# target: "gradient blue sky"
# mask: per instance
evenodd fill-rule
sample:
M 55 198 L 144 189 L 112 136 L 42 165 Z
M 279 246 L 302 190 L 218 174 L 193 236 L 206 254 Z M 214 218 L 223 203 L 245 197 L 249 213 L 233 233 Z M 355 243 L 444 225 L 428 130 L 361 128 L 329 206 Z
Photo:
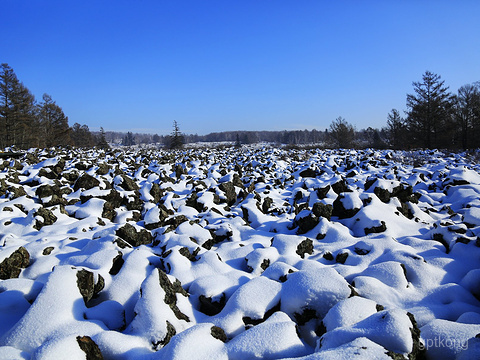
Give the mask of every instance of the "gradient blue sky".
M 480 0 L 404 0 L 353 1 L 275 0 L 155 0 L 1 0 L 0 62 L 7 62 L 39 101 L 46 92 L 62 107 L 71 125 L 76 122 L 98 129 L 166 134 L 171 132 L 173 120 L 177 120 L 183 132 L 203 134 L 215 131 L 244 130 L 324 129 L 340 115 L 358 128 L 385 126 L 388 112 L 393 108 L 405 110 L 406 94 L 413 92 L 412 81 L 418 81 L 426 70 L 438 73 L 454 93 L 462 85 L 480 80 Z

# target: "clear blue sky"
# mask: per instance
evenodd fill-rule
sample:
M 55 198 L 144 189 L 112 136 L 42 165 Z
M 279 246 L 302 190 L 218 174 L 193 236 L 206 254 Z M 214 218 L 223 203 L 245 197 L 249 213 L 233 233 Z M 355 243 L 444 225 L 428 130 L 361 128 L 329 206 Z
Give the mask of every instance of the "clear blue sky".
M 87 124 L 91 130 L 99 129 L 167 134 L 171 132 L 173 120 L 177 120 L 182 132 L 204 134 L 215 131 L 243 130 L 324 129 L 339 115 L 358 128 L 385 126 L 388 112 L 393 108 L 404 111 L 406 94 L 413 92 L 412 81 L 418 81 L 426 70 L 439 74 L 454 93 L 462 85 L 480 80 L 480 0 L 409 0 L 345 1 L 297 0 L 114 0 L 2 0 L 1 5 L 0 62 L 7 62 L 39 101 L 44 93 L 49 93 L 69 118 L 69 123 Z

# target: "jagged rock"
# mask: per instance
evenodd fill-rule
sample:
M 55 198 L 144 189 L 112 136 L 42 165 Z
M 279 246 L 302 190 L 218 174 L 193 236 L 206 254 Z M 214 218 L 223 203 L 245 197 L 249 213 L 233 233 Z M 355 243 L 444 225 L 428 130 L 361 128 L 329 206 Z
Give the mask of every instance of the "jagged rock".
M 377 180 L 377 178 L 375 177 L 371 178 L 368 178 L 365 182 L 364 186 L 364 190 L 367 191 Z
M 297 232 L 297 234 L 304 234 L 311 230 L 317 226 L 319 222 L 319 219 L 312 213 L 306 210 L 301 212 L 295 217 L 295 218 L 292 225 L 292 228 L 298 227 Z
M 123 205 L 125 205 L 127 209 L 128 210 L 134 210 L 141 211 L 143 207 L 143 202 L 140 197 L 140 194 L 136 190 L 134 196 L 131 196 L 123 198 Z
M 45 184 L 47 185 L 42 185 L 37 188 L 35 192 L 36 195 L 40 198 L 50 197 L 51 196 L 60 194 L 60 187 L 57 185 L 51 185 Z
M 273 203 L 273 201 L 270 197 L 266 197 L 262 205 L 262 212 L 266 214 L 270 211 L 269 210 Z
M 93 297 L 94 289 L 94 274 L 91 272 L 84 269 L 83 269 L 77 272 L 77 285 L 82 296 L 84 300 L 85 304 Z
M 233 185 L 239 187 L 243 189 L 244 187 L 244 186 L 243 182 L 242 182 L 239 174 L 234 174 L 232 179 Z
M 137 191 L 139 190 L 139 186 L 136 184 L 134 180 L 124 174 L 123 174 L 121 175 L 120 175 L 122 179 L 122 183 L 121 185 L 124 190 L 129 191 Z
M 88 165 L 83 162 L 78 162 L 73 166 L 77 169 L 83 171 L 87 170 L 89 167 Z
M 11 186 L 6 190 L 12 195 L 8 196 L 12 199 L 15 199 L 24 196 L 28 195 L 27 194 L 22 186 L 19 187 Z
M 57 218 L 53 213 L 51 210 L 41 207 L 43 208 L 39 208 L 35 213 L 35 216 L 40 216 L 45 220 L 42 222 L 38 220 L 37 220 L 35 225 L 34 226 L 35 229 L 39 230 L 44 226 L 50 225 L 54 224 L 57 220 Z
M 187 258 L 191 261 L 194 262 L 198 260 L 196 257 L 201 249 L 198 247 L 195 249 L 193 253 L 191 253 L 188 247 L 182 247 L 179 251 L 179 253 Z
M 185 296 L 188 296 L 188 293 L 183 289 L 179 280 L 177 279 L 172 283 L 169 279 L 166 273 L 159 268 L 158 270 L 159 274 L 159 282 L 161 287 L 165 292 L 164 302 L 171 308 L 175 315 L 179 320 L 184 320 L 188 322 L 190 321 L 187 315 L 181 312 L 177 305 L 177 292 Z
M 335 259 L 336 262 L 339 263 L 344 264 L 346 260 L 348 257 L 348 253 L 344 252 L 346 253 L 338 253 Z
M 410 208 L 406 203 L 402 202 L 401 201 L 401 206 L 396 208 L 399 212 L 409 219 L 413 219 L 414 216 Z
M 341 180 L 331 185 L 332 190 L 337 194 L 340 194 L 344 192 L 348 192 L 351 190 L 349 190 L 345 181 L 346 180 Z
M 103 360 L 103 357 L 101 352 L 97 344 L 88 336 L 77 336 L 76 340 L 79 346 L 83 352 L 85 352 L 86 356 L 86 360 Z
M 327 251 L 324 255 L 323 253 L 323 258 L 326 260 L 331 261 L 333 260 L 333 256 L 331 252 L 329 251 Z
M 303 240 L 297 247 L 296 252 L 302 259 L 305 258 L 305 254 L 307 254 L 312 255 L 314 250 L 313 243 L 313 241 L 312 240 L 307 238 L 308 239 Z
M 62 173 L 63 178 L 64 178 L 71 183 L 74 183 L 77 179 L 79 176 L 78 172 L 73 170 L 74 171 L 70 170 L 71 171 Z
M 349 218 L 354 216 L 360 209 L 358 208 L 346 209 L 344 206 L 343 202 L 341 200 L 346 197 L 342 194 L 340 194 L 333 203 L 332 216 L 336 216 L 340 219 Z
M 450 249 L 449 243 L 445 240 L 443 234 L 439 233 L 435 233 L 432 235 L 432 239 L 441 243 L 445 248 L 447 254 L 449 253 Z
M 211 329 L 211 334 L 214 338 L 219 340 L 223 342 L 227 342 L 227 337 L 224 330 L 221 328 L 217 326 L 212 326 Z
M 333 208 L 332 205 L 319 202 L 318 202 L 313 205 L 312 212 L 316 217 L 323 217 L 327 219 L 328 220 L 330 220 L 332 213 Z
M 200 306 L 199 311 L 207 315 L 212 316 L 216 315 L 221 312 L 221 311 L 224 307 L 226 303 L 226 298 L 224 293 L 222 293 L 222 295 L 219 301 L 213 301 L 211 297 L 205 297 L 204 295 L 200 295 L 199 298 Z
M 153 183 L 150 191 L 150 195 L 154 198 L 153 201 L 155 203 L 161 202 L 160 201 L 164 194 L 163 190 L 161 189 L 159 184 L 155 183 Z
M 30 262 L 30 255 L 24 247 L 20 247 L 12 253 L 9 257 L 3 260 L 0 264 L 0 279 L 3 280 L 14 278 L 18 278 L 20 274 L 22 268 L 28 267 Z
M 62 197 L 56 194 L 53 194 L 50 200 L 43 205 L 46 207 L 50 207 L 58 205 L 63 205 L 63 206 L 67 205 L 67 200 Z
M 175 229 L 182 223 L 188 221 L 188 218 L 184 215 L 176 215 L 178 216 L 174 216 L 165 221 L 164 224 L 166 226 L 170 226 L 174 229 Z
M 100 175 L 107 175 L 110 170 L 109 166 L 105 163 L 101 163 L 98 165 L 98 169 L 96 171 L 97 174 Z
M 374 192 L 375 194 L 382 202 L 387 203 L 391 200 L 390 199 L 391 195 L 389 191 L 385 189 L 379 187 L 375 187 Z
M 150 232 L 145 229 L 138 231 L 136 229 L 133 225 L 127 223 L 116 231 L 116 235 L 134 247 L 142 245 L 147 245 L 153 242 L 153 237 Z
M 113 263 L 111 269 L 109 270 L 109 274 L 112 275 L 116 275 L 121 269 L 124 263 L 123 257 L 121 252 L 119 252 L 119 254 L 113 259 Z
M 100 181 L 95 178 L 92 176 L 87 174 L 83 174 L 82 176 L 77 179 L 73 187 L 74 191 L 76 191 L 82 188 L 86 190 L 91 189 L 100 185 Z
M 87 270 L 83 269 L 77 272 L 77 286 L 84 300 L 85 304 L 86 304 L 104 288 L 104 280 L 102 276 L 98 274 L 98 279 L 95 285 L 94 278 L 94 274 Z
M 307 168 L 299 173 L 300 176 L 304 178 L 315 178 L 317 176 L 317 172 L 314 170 L 310 168 Z
M 246 326 L 251 326 L 251 325 L 255 326 L 260 324 L 264 322 L 272 315 L 276 312 L 281 310 L 281 305 L 282 304 L 278 303 L 276 305 L 271 308 L 267 310 L 262 318 L 253 318 L 245 316 L 246 317 L 242 317 L 242 320 Z
M 117 190 L 113 189 L 111 189 L 108 195 L 98 197 L 105 200 L 111 204 L 113 208 L 117 208 L 121 206 L 124 198 L 121 195 Z
M 58 179 L 59 177 L 59 176 L 56 172 L 49 168 L 41 168 L 38 173 L 39 178 L 40 177 L 44 177 L 52 180 L 54 179 Z
M 226 197 L 226 201 L 228 206 L 230 206 L 234 205 L 237 199 L 237 194 L 236 196 L 235 188 L 232 182 L 230 182 L 220 183 L 219 188 L 222 192 L 223 191 Z
M 400 201 L 404 203 L 407 202 L 418 203 L 418 199 L 417 195 L 413 193 L 413 189 L 411 185 L 405 186 L 401 183 L 400 185 L 394 188 L 391 194 L 392 197 L 397 197 Z
M 181 175 L 185 174 L 186 176 L 187 172 L 186 169 L 185 170 L 181 164 L 176 164 L 174 169 L 175 173 L 175 175 L 177 178 L 177 179 L 181 177 Z
M 314 309 L 306 308 L 304 308 L 302 313 L 294 313 L 295 321 L 299 326 L 303 326 L 304 325 L 308 322 L 313 319 L 318 319 L 318 317 L 317 313 Z
M 111 220 L 109 221 L 113 221 L 116 216 L 116 213 L 114 205 L 110 202 L 105 202 L 103 206 L 102 215 L 102 217 Z
M 186 201 L 185 205 L 188 206 L 195 208 L 198 212 L 202 212 L 205 211 L 205 207 L 204 204 L 198 201 L 198 196 L 197 192 L 194 191 Z
M 176 330 L 174 326 L 167 320 L 166 319 L 166 323 L 167 333 L 164 338 L 160 341 L 155 343 L 153 343 L 153 348 L 155 351 L 158 350 L 159 346 L 163 347 L 169 343 L 172 337 L 176 335 Z
M 365 235 L 367 235 L 373 233 L 380 233 L 386 231 L 387 228 L 386 225 L 384 221 L 381 221 L 381 225 L 370 227 L 372 228 L 366 228 L 364 229 Z

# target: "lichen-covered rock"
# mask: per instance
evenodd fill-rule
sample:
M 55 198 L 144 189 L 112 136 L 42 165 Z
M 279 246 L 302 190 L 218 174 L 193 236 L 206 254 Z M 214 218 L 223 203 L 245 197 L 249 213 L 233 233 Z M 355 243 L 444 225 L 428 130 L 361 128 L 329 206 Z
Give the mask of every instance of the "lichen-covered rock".
M 165 294 L 164 301 L 172 310 L 177 318 L 180 320 L 190 321 L 189 317 L 180 311 L 177 305 L 177 293 L 178 293 L 184 296 L 188 296 L 188 294 L 182 287 L 180 281 L 176 280 L 172 283 L 165 272 L 158 268 L 160 287 L 164 290 Z
M 80 189 L 83 189 L 88 190 L 93 188 L 99 186 L 100 183 L 101 182 L 92 176 L 85 173 L 77 179 L 73 187 L 74 191 L 76 191 Z
M 37 220 L 35 225 L 33 226 L 38 230 L 40 230 L 43 226 L 52 225 L 57 221 L 57 217 L 55 216 L 51 210 L 41 207 L 43 208 L 39 208 L 35 213 L 35 216 L 41 216 L 43 219 L 43 221 Z
M 333 209 L 332 205 L 319 202 L 318 202 L 314 204 L 312 209 L 312 213 L 319 218 L 322 217 L 328 219 L 326 220 L 330 220 L 332 213 Z
M 87 360 L 103 360 L 103 357 L 101 352 L 97 344 L 88 336 L 77 336 L 76 340 L 77 340 L 79 346 L 80 346 L 81 350 L 85 352 Z
M 297 232 L 299 234 L 304 234 L 311 230 L 317 226 L 319 222 L 319 219 L 310 211 L 306 210 L 302 210 L 297 215 L 294 220 L 292 226 L 292 228 L 298 227 Z
M 235 190 L 235 188 L 232 182 L 224 182 L 226 183 L 222 183 L 219 185 L 219 189 L 225 194 L 227 205 L 231 206 L 236 202 L 237 196 Z
M 363 204 L 362 202 L 356 193 L 341 193 L 336 199 L 333 203 L 332 215 L 336 216 L 340 219 L 351 218 L 359 211 Z
M 102 276 L 98 275 L 97 283 L 95 283 L 94 276 L 93 272 L 84 269 L 77 271 L 77 285 L 80 292 L 84 300 L 85 304 L 86 304 L 97 294 L 104 288 L 104 280 Z
M 30 262 L 30 255 L 24 247 L 20 247 L 12 253 L 9 257 L 3 260 L 0 264 L 0 279 L 3 280 L 14 278 L 18 278 L 21 272 L 21 269 L 28 267 Z
M 380 221 L 380 225 L 367 228 L 364 229 L 365 235 L 367 235 L 373 233 L 380 233 L 386 231 L 387 228 L 385 223 L 384 221 Z
M 297 247 L 296 252 L 302 259 L 305 258 L 305 254 L 307 254 L 312 255 L 314 250 L 313 243 L 314 242 L 310 239 L 304 239 Z
M 116 235 L 134 247 L 142 245 L 147 245 L 152 243 L 153 237 L 151 233 L 145 229 L 141 229 L 139 232 L 132 224 L 127 223 L 116 231 Z

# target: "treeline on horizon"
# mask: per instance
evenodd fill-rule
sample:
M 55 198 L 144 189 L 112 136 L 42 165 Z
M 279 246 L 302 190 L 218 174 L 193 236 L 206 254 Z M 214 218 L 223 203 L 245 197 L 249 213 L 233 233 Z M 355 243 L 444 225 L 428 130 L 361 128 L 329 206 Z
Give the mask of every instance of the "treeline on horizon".
M 87 126 L 76 123 L 70 128 L 67 117 L 60 106 L 48 94 L 44 94 L 41 102 L 37 102 L 34 96 L 24 84 L 20 82 L 12 68 L 4 62 L 0 67 L 0 149 L 12 146 L 23 149 L 35 147 L 40 148 L 46 148 L 58 146 L 72 146 L 109 148 L 102 128 L 98 135 L 92 134 Z
M 455 94 L 451 93 L 440 76 L 429 71 L 424 72 L 421 81 L 412 83 L 414 92 L 406 96 L 407 111 L 403 115 L 394 108 L 386 117 L 386 126 L 380 129 L 370 128 L 358 130 L 344 118 L 338 117 L 324 130 L 244 131 L 214 132 L 206 135 L 188 134 L 180 134 L 178 124 L 174 120 L 174 129 L 170 135 L 146 134 L 138 134 L 109 131 L 91 132 L 87 126 L 76 123 L 70 127 L 66 116 L 60 106 L 47 94 L 43 95 L 42 100 L 39 104 L 25 85 L 19 81 L 12 68 L 6 64 L 2 64 L 0 70 L 0 148 L 13 146 L 24 149 L 34 147 L 40 148 L 58 146 L 96 147 L 109 148 L 109 143 L 128 146 L 146 144 L 155 144 L 172 148 L 172 139 L 175 139 L 175 148 L 187 143 L 204 142 L 230 142 L 238 145 L 265 142 L 293 145 L 312 144 L 321 144 L 326 147 L 355 148 L 371 147 L 376 148 L 410 149 L 419 148 L 471 149 L 480 147 L 480 82 L 461 86 Z

